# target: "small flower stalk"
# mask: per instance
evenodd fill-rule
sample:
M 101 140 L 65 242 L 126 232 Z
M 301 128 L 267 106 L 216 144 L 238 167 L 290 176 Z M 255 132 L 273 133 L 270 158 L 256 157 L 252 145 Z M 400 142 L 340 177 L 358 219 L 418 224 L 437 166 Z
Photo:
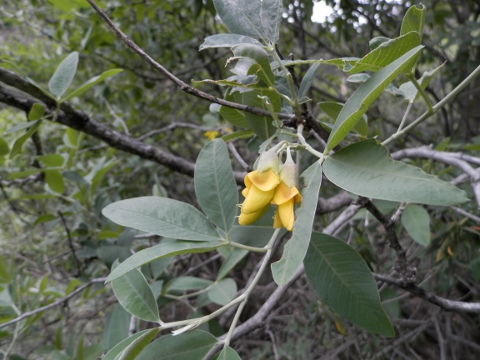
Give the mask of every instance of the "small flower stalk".
M 277 206 L 274 218 L 274 228 L 284 227 L 290 231 L 293 229 L 294 219 L 294 204 L 301 202 L 302 198 L 296 186 L 297 168 L 290 155 L 290 151 L 287 151 L 287 158 L 284 164 L 281 166 L 275 150 L 270 150 L 263 153 L 258 160 L 257 170 L 248 173 L 244 178 L 245 188 L 241 194 L 246 198 L 241 207 L 241 213 L 238 220 L 240 225 L 248 225 L 256 221 L 265 214 L 271 203 Z

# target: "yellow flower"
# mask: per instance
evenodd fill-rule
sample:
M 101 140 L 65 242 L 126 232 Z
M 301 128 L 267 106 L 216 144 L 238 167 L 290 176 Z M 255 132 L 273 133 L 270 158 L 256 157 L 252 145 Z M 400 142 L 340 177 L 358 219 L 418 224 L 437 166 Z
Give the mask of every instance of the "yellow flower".
M 282 181 L 277 187 L 273 196 L 272 201 L 273 204 L 277 205 L 277 209 L 275 213 L 274 220 L 274 228 L 285 227 L 288 231 L 292 231 L 295 218 L 294 215 L 294 204 L 301 202 L 302 198 L 296 186 L 290 188 Z
M 212 140 L 216 138 L 220 133 L 217 131 L 213 130 L 209 131 L 211 130 L 204 132 L 204 136 L 206 137 L 210 140 Z
M 279 172 L 279 166 L 278 157 L 275 151 L 270 150 L 263 153 L 258 160 L 257 170 L 251 172 L 246 175 L 244 179 L 245 187 L 241 194 L 246 198 L 241 207 L 241 213 L 238 221 L 240 225 L 248 225 L 258 220 L 268 209 L 271 203 L 278 206 L 274 218 L 274 228 L 285 227 L 287 230 L 292 231 L 295 219 L 294 214 L 294 204 L 300 202 L 302 198 L 296 186 L 296 175 L 297 169 L 295 164 L 291 158 L 289 150 L 287 153 L 287 160 Z
M 275 189 L 280 182 L 280 179 L 278 174 L 271 168 L 263 172 L 256 170 L 249 173 L 245 176 L 244 181 L 246 188 L 242 191 L 242 195 L 246 198 L 241 207 L 241 213 L 238 221 L 240 225 L 248 225 L 259 219 L 268 209 L 274 195 Z
M 288 231 L 292 231 L 295 219 L 294 214 L 294 204 L 301 202 L 302 198 L 296 186 L 297 168 L 290 155 L 290 151 L 287 151 L 287 158 L 280 171 L 280 179 L 281 183 L 276 187 L 272 202 L 274 204 L 278 206 L 274 218 L 274 228 L 285 227 Z

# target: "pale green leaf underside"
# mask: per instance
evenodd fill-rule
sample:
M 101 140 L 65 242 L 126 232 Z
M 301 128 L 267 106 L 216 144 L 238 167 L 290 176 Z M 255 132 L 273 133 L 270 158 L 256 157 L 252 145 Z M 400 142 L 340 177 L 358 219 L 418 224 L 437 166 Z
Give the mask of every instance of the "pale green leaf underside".
M 226 347 L 225 346 L 219 354 L 217 359 L 215 360 L 241 360 L 240 356 L 237 353 L 234 349 L 229 346 Z
M 245 35 L 254 38 L 262 39 L 267 42 L 272 43 L 276 43 L 279 36 L 279 25 L 282 18 L 282 0 L 213 0 L 216 9 L 218 14 L 230 32 L 234 34 Z
M 371 198 L 400 202 L 418 203 L 441 206 L 447 206 L 462 203 L 468 200 L 463 191 L 435 176 L 427 174 L 418 168 L 390 158 L 387 149 L 380 145 L 375 140 L 371 139 L 353 144 L 328 157 L 324 163 L 323 170 L 325 175 L 331 182 L 340 187 L 355 194 Z
M 228 304 L 235 296 L 237 292 L 237 286 L 234 280 L 230 278 L 226 278 L 218 282 L 209 289 L 208 294 L 209 299 L 213 302 L 222 306 Z
M 194 176 L 195 192 L 200 206 L 207 216 L 213 223 L 226 232 L 228 232 L 233 225 L 235 216 L 237 212 L 238 194 L 236 183 L 233 174 L 226 144 L 222 139 L 215 139 L 207 144 L 200 153 L 197 159 Z
M 48 88 L 51 93 L 59 99 L 64 94 L 71 84 L 76 73 L 79 57 L 78 52 L 73 52 L 66 56 L 65 58 L 59 65 L 50 79 L 48 84 Z
M 112 288 L 120 304 L 131 314 L 143 320 L 154 322 L 158 322 L 160 320 L 156 301 L 150 288 L 143 274 L 137 269 L 133 269 L 133 270 L 112 281 Z
M 395 332 L 381 305 L 376 283 L 367 265 L 360 255 L 351 247 L 339 239 L 323 234 L 313 232 L 309 248 L 304 261 L 306 275 L 310 285 L 320 300 L 346 319 L 359 326 L 371 332 L 390 337 L 394 336 Z
M 191 360 L 198 360 L 203 358 L 217 342 L 217 339 L 209 333 L 202 331 L 197 330 L 184 333 L 175 336 L 171 335 L 166 335 L 161 337 L 150 344 L 140 353 L 136 360 Z
M 322 177 L 322 167 L 317 161 L 302 174 L 301 178 L 306 186 L 301 191 L 302 199 L 301 206 L 296 210 L 295 215 L 296 220 L 294 224 L 292 236 L 290 240 L 284 246 L 282 258 L 271 265 L 273 278 L 279 286 L 283 286 L 288 283 L 303 260 L 307 251 L 310 239 L 316 207 L 318 202 L 318 195 L 320 188 Z
M 117 266 L 111 273 L 106 280 L 106 282 L 111 281 L 136 268 L 151 262 L 155 260 L 170 256 L 187 253 L 198 253 L 211 251 L 226 244 L 222 241 L 202 242 L 173 241 L 171 242 L 167 242 L 139 251 Z
M 242 35 L 234 34 L 216 34 L 206 38 L 200 46 L 199 50 L 202 50 L 210 48 L 231 47 L 241 44 L 251 44 L 259 46 L 263 45 L 257 40 L 251 37 Z
M 215 229 L 203 214 L 191 205 L 173 199 L 150 196 L 129 199 L 116 202 L 109 205 L 102 210 L 103 215 L 117 224 L 166 237 L 184 240 L 202 241 L 219 240 L 220 236 Z

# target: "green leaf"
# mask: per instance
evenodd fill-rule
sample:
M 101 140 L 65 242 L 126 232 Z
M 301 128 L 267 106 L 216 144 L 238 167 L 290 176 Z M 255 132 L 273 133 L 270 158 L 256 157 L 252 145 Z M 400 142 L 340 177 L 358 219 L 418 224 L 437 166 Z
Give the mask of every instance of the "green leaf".
M 231 133 L 228 134 L 221 137 L 221 138 L 224 142 L 228 142 L 235 139 L 243 139 L 252 138 L 250 137 L 254 136 L 254 132 L 250 130 L 242 130 L 244 131 L 239 131 Z
M 37 120 L 33 121 L 30 121 L 18 124 L 10 128 L 4 132 L 5 135 L 8 134 L 25 129 L 30 128 L 38 122 Z
M 12 147 L 12 149 L 10 153 L 9 159 L 13 159 L 17 154 L 21 153 L 24 143 L 37 131 L 40 126 L 41 122 L 41 120 L 37 120 L 30 128 L 25 134 L 18 138 L 17 138 Z
M 282 258 L 271 265 L 274 281 L 280 286 L 286 285 L 291 279 L 302 262 L 308 249 L 318 200 L 322 177 L 322 168 L 319 162 L 315 162 L 300 176 L 306 186 L 301 189 L 302 200 L 300 208 L 297 209 L 295 213 L 296 220 L 293 227 L 293 233 L 291 238 L 284 246 Z
M 412 49 L 420 45 L 421 42 L 419 34 L 413 31 L 396 38 L 384 42 L 362 58 L 356 62 L 354 66 L 348 69 L 344 68 L 347 73 L 354 74 L 367 71 L 375 72 L 385 67 Z
M 3 257 L 0 257 L 0 283 L 3 284 L 7 284 L 11 282 L 12 278 L 9 270 L 7 267 L 7 262 Z
M 180 360 L 198 360 L 203 358 L 217 342 L 217 339 L 209 333 L 197 330 L 173 336 L 174 335 L 166 335 L 161 337 L 150 344 L 143 350 L 137 358 L 137 360 Z
M 267 96 L 275 111 L 278 112 L 281 110 L 281 100 L 279 96 L 275 91 L 265 90 L 256 90 L 243 93 L 235 93 L 234 96 L 236 102 L 259 108 L 267 109 L 263 100 L 258 96 Z M 273 125 L 273 119 L 269 116 L 261 116 L 249 113 L 245 113 L 245 119 L 248 124 L 248 127 L 263 141 L 271 137 L 276 133 L 276 129 Z
M 402 35 L 406 34 L 412 31 L 418 33 L 421 40 L 425 21 L 425 7 L 422 5 L 418 6 L 411 6 L 407 11 L 402 21 L 400 33 Z
M 194 179 L 195 191 L 199 205 L 207 216 L 213 223 L 226 232 L 228 232 L 232 226 L 237 213 L 238 193 L 236 183 L 233 174 L 226 144 L 222 139 L 216 139 L 206 144 L 200 153 L 197 159 L 194 175 Z
M 392 338 L 396 334 L 381 305 L 376 283 L 367 265 L 360 255 L 351 247 L 339 239 L 323 234 L 314 232 L 304 262 L 307 279 L 310 285 L 320 300 L 346 319 L 368 331 Z
M 149 329 L 141 331 L 129 337 L 124 339 L 112 348 L 108 352 L 102 359 L 103 360 L 115 360 L 117 356 L 121 354 L 130 344 L 140 337 L 148 333 L 153 332 L 159 328 L 155 328 L 157 329 Z
M 225 346 L 215 359 L 216 360 L 241 360 L 240 356 L 237 353 L 234 349 L 229 346 L 226 347 Z
M 308 70 L 303 78 L 301 83 L 299 87 L 298 95 L 297 95 L 299 99 L 303 98 L 307 93 L 313 83 L 315 76 L 319 66 L 320 66 L 320 63 L 314 63 Z
M 401 84 L 399 88 L 403 95 L 406 99 L 413 103 L 420 95 L 417 88 L 415 86 L 410 80 L 408 82 Z M 431 71 L 426 71 L 418 81 L 422 89 L 425 89 L 433 78 L 437 73 L 445 64 L 445 62 Z
M 256 247 L 264 247 L 268 242 L 271 237 L 275 231 L 272 226 L 273 211 L 267 213 L 254 225 L 245 226 L 235 225 L 233 226 L 228 235 L 230 240 L 244 245 Z M 260 224 L 265 217 L 268 221 L 268 225 L 264 224 Z
M 189 204 L 168 198 L 152 197 L 140 197 L 119 201 L 109 205 L 102 210 L 103 215 L 119 225 L 125 226 L 166 237 L 184 240 L 204 241 L 217 240 L 221 238 L 211 224 L 202 213 Z
M 102 82 L 108 78 L 119 73 L 123 71 L 122 69 L 110 69 L 97 76 L 91 78 L 67 95 L 62 101 L 66 101 L 72 98 L 79 96 L 91 87 L 92 87 Z
M 35 121 L 41 119 L 45 114 L 45 106 L 42 104 L 38 103 L 34 103 L 31 108 L 28 114 L 28 120 L 33 121 Z
M 249 124 L 246 119 L 246 114 L 242 111 L 224 106 L 221 106 L 219 110 L 220 115 L 227 121 L 233 125 L 242 128 L 248 128 Z M 231 89 L 228 89 L 225 94 L 224 99 L 233 102 L 237 102 L 236 98 L 241 96 L 237 94 L 231 94 Z M 250 131 L 252 130 L 247 130 Z
M 57 193 L 61 194 L 65 190 L 65 186 L 62 174 L 59 170 L 45 170 L 44 172 L 45 176 L 45 180 L 51 190 Z
M 173 291 L 183 291 L 198 290 L 206 288 L 212 284 L 211 280 L 190 276 L 180 276 L 182 277 L 177 277 L 169 281 L 163 288 L 163 292 L 166 293 Z
M 322 102 L 318 103 L 319 107 L 335 122 L 337 118 L 344 106 L 345 105 L 337 102 Z M 366 115 L 364 114 L 360 120 L 357 123 L 353 129 L 362 136 L 366 136 L 368 132 L 368 127 Z
M 232 300 L 233 300 L 237 292 L 237 286 L 235 281 L 230 278 L 226 278 L 214 284 L 208 291 L 208 296 L 211 301 L 222 306 L 228 304 Z
M 120 304 L 116 304 L 111 312 L 107 318 L 104 333 L 103 345 L 106 350 L 114 349 L 117 348 L 117 344 L 123 343 L 126 339 L 128 335 L 129 331 L 129 325 L 131 316 Z
M 229 47 L 230 48 L 240 44 L 251 44 L 259 46 L 263 45 L 257 40 L 251 37 L 235 34 L 217 34 L 205 38 L 204 42 L 201 44 L 199 49 L 200 51 L 206 49 L 210 48 L 214 48 Z
M 381 36 L 373 38 L 369 41 L 369 48 L 372 50 L 376 49 L 376 48 L 382 44 L 391 40 L 390 38 L 389 38 Z
M 395 77 L 413 66 L 423 46 L 417 46 L 384 68 L 374 74 L 354 92 L 348 100 L 340 113 L 329 137 L 325 153 L 327 153 L 342 141 L 355 125 L 360 118 L 364 115 L 368 108 Z
M 402 213 L 401 218 L 401 223 L 413 240 L 420 244 L 424 246 L 428 246 L 431 240 L 430 231 L 430 218 L 427 210 L 420 206 L 412 204 L 409 204 Z
M 226 258 L 224 262 L 222 264 L 219 270 L 218 270 L 216 279 L 217 281 L 223 278 L 228 275 L 233 268 L 250 252 L 247 250 L 236 248 L 232 248 L 229 254 Z
M 4 137 L 0 136 L 0 156 L 5 156 L 9 154 L 10 152 L 10 148 L 8 143 L 5 139 Z
M 59 99 L 64 94 L 71 84 L 76 73 L 79 57 L 79 53 L 75 51 L 69 54 L 59 65 L 50 79 L 48 84 L 48 88 L 51 93 Z
M 218 14 L 230 32 L 230 33 L 244 35 L 254 38 L 258 38 L 262 39 L 266 42 L 271 44 L 276 43 L 279 37 L 279 27 L 282 17 L 282 0 L 213 0 L 216 9 Z
M 160 328 L 155 328 L 146 331 L 136 338 L 129 344 L 127 346 L 121 353 L 120 357 L 118 357 L 118 360 L 134 360 L 140 353 L 150 342 L 160 330 Z
M 111 283 L 113 290 L 120 304 L 131 314 L 143 320 L 154 322 L 159 322 L 160 320 L 156 301 L 150 288 L 143 274 L 138 269 L 134 269 L 110 282 Z
M 139 251 L 120 264 L 113 270 L 106 280 L 108 282 L 113 280 L 136 268 L 151 262 L 155 260 L 170 256 L 188 253 L 199 253 L 206 252 L 217 249 L 217 248 L 226 244 L 222 241 L 200 242 L 178 241 L 173 241 L 171 242 L 167 242 Z
M 268 87 L 273 87 L 275 83 L 275 77 L 271 68 L 267 52 L 260 46 L 249 44 L 241 44 L 232 48 L 232 51 L 235 56 L 228 61 L 242 59 L 246 59 L 252 62 L 252 64 L 247 74 L 254 74 L 258 76 Z
M 355 194 L 371 198 L 400 202 L 409 202 L 441 206 L 447 206 L 462 203 L 468 200 L 464 192 L 452 185 L 424 172 L 420 169 L 391 159 L 386 148 L 378 144 L 375 140 L 371 139 L 353 144 L 326 158 L 323 167 L 324 174 L 331 182 L 340 187 Z
M 81 134 L 83 134 L 76 130 L 71 128 L 67 128 L 65 134 L 64 138 L 64 142 L 68 147 L 73 148 L 78 148 L 80 142 L 81 136 Z
M 63 156 L 59 154 L 46 154 L 48 155 L 43 155 L 37 156 L 37 158 L 36 159 L 42 163 L 47 167 L 59 167 L 63 166 L 64 160 Z

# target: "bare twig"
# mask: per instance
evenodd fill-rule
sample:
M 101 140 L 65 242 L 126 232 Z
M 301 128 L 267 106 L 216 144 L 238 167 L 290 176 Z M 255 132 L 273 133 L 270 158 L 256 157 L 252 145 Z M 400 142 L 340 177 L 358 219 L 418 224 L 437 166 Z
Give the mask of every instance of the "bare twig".
M 68 241 L 68 245 L 70 249 L 76 265 L 77 271 L 76 277 L 79 277 L 81 274 L 81 263 L 78 258 L 77 259 L 76 253 L 71 236 L 70 230 L 67 224 L 63 214 L 61 211 L 57 212 L 60 217 L 66 232 Z
M 373 203 L 368 198 L 364 203 L 365 208 L 380 222 L 385 229 L 386 233 L 386 237 L 390 247 L 395 251 L 395 257 L 394 270 L 398 272 L 406 283 L 414 283 L 416 279 L 416 268 L 411 266 L 408 261 L 405 251 L 399 242 L 394 228 L 395 222 L 385 217 Z
M 373 274 L 376 280 L 381 281 L 400 288 L 407 291 L 412 294 L 427 301 L 440 307 L 445 310 L 450 311 L 460 312 L 475 313 L 480 313 L 480 303 L 471 303 L 446 299 L 432 294 L 412 283 L 407 283 L 402 280 L 394 279 L 378 274 Z
M 237 161 L 243 168 L 246 172 L 250 172 L 252 169 L 250 165 L 246 163 L 244 159 L 242 157 L 238 152 L 233 143 L 229 142 L 226 143 L 229 150 Z
M 2 328 L 15 323 L 44 311 L 48 310 L 55 307 L 63 304 L 93 284 L 105 282 L 106 278 L 97 278 L 91 280 L 87 283 L 79 287 L 66 296 L 57 300 L 50 304 L 43 307 L 38 308 L 32 311 L 24 313 L 16 318 L 4 323 L 0 324 L 0 328 Z
M 429 147 L 424 146 L 419 148 L 405 149 L 397 151 L 391 154 L 392 158 L 397 159 L 406 158 L 419 158 L 430 159 L 442 162 L 449 165 L 457 167 L 470 177 L 471 185 L 478 205 L 480 208 L 480 174 L 478 171 L 468 164 L 468 162 L 476 163 L 480 162 L 480 158 L 461 154 L 462 153 L 452 153 L 437 151 L 434 150 Z

